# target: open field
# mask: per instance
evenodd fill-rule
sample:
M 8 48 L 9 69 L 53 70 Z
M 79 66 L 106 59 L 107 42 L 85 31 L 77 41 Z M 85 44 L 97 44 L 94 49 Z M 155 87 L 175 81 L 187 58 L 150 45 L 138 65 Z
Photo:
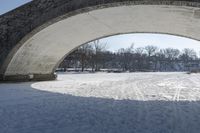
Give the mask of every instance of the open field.
M 198 133 L 200 129 L 200 74 L 193 74 L 189 75 L 184 73 L 122 73 L 118 74 L 110 73 L 98 73 L 94 74 L 59 74 L 57 81 L 36 82 L 24 83 L 18 83 L 0 84 L 0 133 L 61 133 L 65 132 L 70 133 Z

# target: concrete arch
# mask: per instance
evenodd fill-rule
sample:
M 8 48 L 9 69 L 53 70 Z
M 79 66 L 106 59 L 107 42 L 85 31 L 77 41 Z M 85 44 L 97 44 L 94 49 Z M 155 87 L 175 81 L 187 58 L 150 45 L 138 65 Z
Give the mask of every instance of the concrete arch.
M 0 17 L 0 31 L 1 38 L 0 42 L 2 51 L 0 61 L 2 80 L 47 80 L 54 79 L 53 73 L 56 66 L 63 57 L 72 50 L 77 47 L 92 40 L 112 35 L 128 33 L 163 33 L 187 37 L 200 40 L 200 1 L 198 0 L 179 1 L 153 0 L 133 0 L 129 1 L 125 0 L 109 0 L 105 1 L 83 0 L 73 0 L 69 1 L 61 0 L 36 0 L 32 2 Z M 21 19 L 20 15 L 24 15 Z M 37 11 L 41 8 L 40 12 Z

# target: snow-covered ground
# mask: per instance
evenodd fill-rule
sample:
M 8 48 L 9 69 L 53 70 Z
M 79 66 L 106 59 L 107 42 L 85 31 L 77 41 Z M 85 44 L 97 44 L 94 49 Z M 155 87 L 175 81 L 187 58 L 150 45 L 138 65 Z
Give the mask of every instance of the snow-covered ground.
M 0 133 L 198 133 L 200 130 L 200 74 L 194 74 L 190 75 L 183 73 L 122 73 L 118 74 L 110 73 L 98 73 L 96 74 L 59 74 L 57 81 L 52 81 L 28 83 L 20 83 L 0 84 Z

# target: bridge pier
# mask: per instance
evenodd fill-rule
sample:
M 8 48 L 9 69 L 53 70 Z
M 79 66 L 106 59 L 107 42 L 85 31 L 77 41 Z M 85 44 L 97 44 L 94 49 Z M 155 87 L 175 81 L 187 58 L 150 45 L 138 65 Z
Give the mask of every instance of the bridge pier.
M 3 81 L 3 74 L 0 74 L 0 81 Z
M 11 82 L 18 82 L 33 81 L 42 81 L 51 80 L 55 80 L 57 77 L 57 75 L 53 73 L 54 74 L 37 74 L 21 75 L 8 75 L 6 76 L 0 75 L 0 81 Z

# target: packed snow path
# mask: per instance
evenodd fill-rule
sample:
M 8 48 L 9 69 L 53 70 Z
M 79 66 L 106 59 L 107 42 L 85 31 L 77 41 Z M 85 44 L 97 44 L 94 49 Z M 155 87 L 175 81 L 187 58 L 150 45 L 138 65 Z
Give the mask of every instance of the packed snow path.
M 40 82 L 32 83 L 20 83 L 0 84 L 0 133 L 198 133 L 200 129 L 200 74 L 170 73 L 133 73 L 111 74 L 100 73 L 98 74 L 60 74 L 57 81 Z

